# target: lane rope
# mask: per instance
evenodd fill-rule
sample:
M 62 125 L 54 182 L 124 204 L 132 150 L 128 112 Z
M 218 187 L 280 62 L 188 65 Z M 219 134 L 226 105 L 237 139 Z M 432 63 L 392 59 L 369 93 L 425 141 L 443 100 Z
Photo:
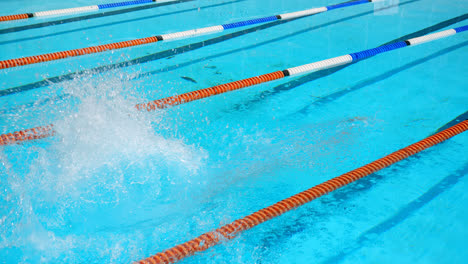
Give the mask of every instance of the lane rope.
M 23 130 L 5 134 L 0 135 L 0 146 L 5 145 L 13 144 L 15 143 L 38 139 L 41 139 L 46 137 L 53 136 L 55 133 L 53 129 L 53 125 L 51 123 L 50 125 L 37 127 Z
M 116 63 L 109 64 L 88 69 L 45 78 L 41 80 L 21 85 L 8 88 L 0 89 L 0 97 L 11 95 L 52 85 L 71 80 L 77 76 L 91 72 L 95 74 L 103 73 L 116 68 L 124 68 L 138 64 L 142 64 L 181 54 L 199 49 L 204 47 L 222 42 L 258 31 L 274 27 L 295 20 L 285 20 L 259 25 L 231 33 L 222 35 L 190 44 L 153 53 L 140 57 Z M 450 26 L 468 19 L 468 14 L 465 14 L 440 22 L 436 24 L 387 42 L 381 45 L 385 45 L 417 36 L 434 32 Z M 154 71 L 151 71 L 134 78 L 141 78 L 159 72 L 177 68 L 185 67 L 201 60 L 200 59 L 176 66 L 168 67 Z M 418 0 L 408 0 L 410 1 L 400 3 L 400 5 L 408 4 Z M 358 14 L 362 16 L 372 13 L 372 10 Z M 325 26 L 329 25 L 330 22 L 316 26 L 316 29 Z M 349 16 L 345 19 L 350 19 L 354 16 Z M 305 33 L 298 30 L 299 34 Z M 256 44 L 248 46 L 254 47 Z M 263 43 L 256 43 L 260 45 Z M 201 58 L 203 61 L 205 58 Z
M 333 5 L 305 10 L 289 13 L 277 15 L 237 22 L 220 25 L 194 29 L 180 32 L 164 34 L 150 37 L 114 43 L 90 47 L 58 52 L 6 60 L 0 61 L 0 69 L 4 69 L 9 68 L 62 59 L 107 51 L 152 43 L 160 41 L 164 41 L 194 37 L 196 36 L 210 34 L 221 32 L 225 30 L 279 20 L 287 20 L 316 14 L 332 10 L 366 3 L 384 1 L 382 0 L 356 0 L 358 1 L 349 2 Z
M 413 38 L 407 40 L 389 44 L 366 50 L 317 62 L 286 69 L 282 71 L 278 71 L 228 83 L 164 98 L 140 104 L 134 106 L 139 110 L 153 111 L 157 109 L 162 109 L 178 105 L 224 93 L 255 85 L 272 81 L 290 76 L 298 75 L 316 71 L 324 70 L 365 59 L 386 52 L 404 47 L 417 45 L 428 42 L 451 36 L 468 30 L 468 25 Z M 23 130 L 7 134 L 0 135 L 0 145 L 6 145 L 20 142 L 30 140 L 30 138 L 20 136 L 30 130 Z M 53 125 L 49 125 L 44 127 L 37 127 L 36 130 L 39 133 L 37 138 L 42 138 L 54 135 L 48 131 L 45 135 L 40 137 L 41 128 L 47 129 Z
M 0 22 L 4 21 L 8 21 L 26 19 L 36 17 L 52 16 L 53 15 L 57 16 L 58 15 L 66 15 L 76 13 L 80 13 L 91 12 L 104 9 L 111 8 L 121 7 L 125 6 L 136 5 L 151 3 L 156 2 L 165 2 L 176 1 L 174 0 L 132 0 L 134 1 L 129 1 L 112 3 L 96 5 L 87 6 L 71 8 L 53 10 L 36 12 L 32 13 L 28 13 L 12 15 L 0 16 Z
M 368 164 L 337 177 L 331 179 L 304 191 L 290 197 L 217 229 L 206 233 L 198 237 L 135 263 L 142 264 L 161 264 L 174 263 L 178 261 L 214 246 L 223 242 L 234 238 L 242 232 L 250 229 L 260 224 L 293 210 L 322 196 L 336 190 L 394 164 L 442 142 L 468 130 L 468 119 L 449 128 L 429 137 Z
M 237 81 L 207 88 L 156 100 L 146 103 L 136 105 L 137 109 L 151 111 L 185 103 L 220 94 L 259 84 L 268 82 L 290 76 L 299 75 L 311 72 L 323 70 L 347 64 L 361 60 L 386 52 L 404 47 L 417 45 L 454 35 L 468 30 L 468 25 L 434 33 L 394 43 L 389 44 L 366 50 L 316 62 L 266 74 Z

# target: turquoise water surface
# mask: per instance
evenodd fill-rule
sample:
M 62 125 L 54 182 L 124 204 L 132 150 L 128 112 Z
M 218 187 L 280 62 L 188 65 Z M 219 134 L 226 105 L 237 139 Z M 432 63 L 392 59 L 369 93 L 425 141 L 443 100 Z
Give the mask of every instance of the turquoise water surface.
M 468 32 L 428 43 L 389 52 L 337 69 L 286 78 L 154 112 L 137 112 L 136 104 L 372 48 L 402 38 L 406 39 L 468 24 L 466 0 L 399 0 L 377 5 L 370 3 L 331 11 L 291 21 L 265 23 L 187 39 L 156 43 L 56 61 L 0 70 L 0 134 L 53 123 L 56 131 L 55 137 L 0 147 L 0 263 L 131 263 L 191 239 L 320 183 L 363 165 L 426 137 L 468 110 L 468 95 L 466 83 Z M 186 259 L 182 263 L 467 263 L 468 221 L 468 133 L 464 133 L 417 155 L 243 233 L 235 239 Z M 0 23 L 0 60 L 86 47 L 268 16 L 339 3 L 331 0 L 300 1 L 260 0 L 197 0 L 124 12 L 111 12 L 129 7 L 63 17 L 48 17 Z M 0 15 L 49 10 L 113 2 L 108 0 L 57 1 L 0 0 Z

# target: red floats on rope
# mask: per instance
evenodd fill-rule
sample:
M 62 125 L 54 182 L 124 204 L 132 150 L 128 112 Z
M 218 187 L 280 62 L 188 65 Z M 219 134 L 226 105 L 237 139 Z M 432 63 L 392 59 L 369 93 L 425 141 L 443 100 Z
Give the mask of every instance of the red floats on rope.
M 157 37 L 153 37 L 143 38 L 139 39 L 120 42 L 84 48 L 65 51 L 46 54 L 36 56 L 32 56 L 2 61 L 0 61 L 0 69 L 2 69 L 20 66 L 61 59 L 89 54 L 97 53 L 109 50 L 119 49 L 134 46 L 151 43 L 157 42 L 158 41 Z
M 468 119 L 451 127 L 425 139 L 368 164 L 352 171 L 322 183 L 254 213 L 189 241 L 147 258 L 138 262 L 140 264 L 146 264 L 173 263 L 199 252 L 203 251 L 222 242 L 233 238 L 240 233 L 271 219 L 305 204 L 319 197 L 349 184 L 411 156 L 421 151 L 431 147 L 467 130 L 468 130 Z
M 141 110 L 145 109 L 149 111 L 155 110 L 157 108 L 168 108 L 166 107 L 177 105 L 223 93 L 266 82 L 282 78 L 286 75 L 281 71 L 270 73 L 233 82 L 195 91 L 169 97 L 142 104 L 135 105 L 137 109 Z M 2 135 L 0 135 L 0 145 L 12 144 L 34 139 L 38 139 L 48 137 L 54 135 L 53 125 L 48 125 L 48 126 L 33 128 Z
M 32 16 L 29 16 L 31 15 L 25 13 L 25 14 L 8 15 L 6 16 L 0 16 L 0 22 L 5 21 L 10 21 L 15 20 L 26 19 Z
M 149 111 L 155 110 L 158 108 L 162 109 L 167 107 L 181 104 L 204 98 L 223 93 L 236 90 L 247 87 L 283 78 L 286 77 L 282 71 L 277 71 L 270 73 L 266 74 L 245 79 L 212 87 L 194 91 L 182 94 L 164 98 L 152 101 L 148 103 L 140 104 L 136 105 L 136 108 L 140 110 L 145 109 Z
M 27 129 L 6 134 L 4 134 L 0 135 L 0 146 L 5 145 L 17 143 L 30 140 L 39 139 L 47 137 L 54 135 L 53 125 L 51 124 L 52 125 L 43 126 Z

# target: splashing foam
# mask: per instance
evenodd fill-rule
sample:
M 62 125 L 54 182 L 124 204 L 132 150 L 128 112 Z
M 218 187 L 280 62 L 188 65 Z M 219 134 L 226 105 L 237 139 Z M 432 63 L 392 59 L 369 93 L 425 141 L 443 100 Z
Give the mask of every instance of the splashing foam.
M 57 135 L 60 141 L 52 146 L 52 151 L 56 159 L 55 185 L 62 189 L 56 189 L 59 193 L 64 194 L 75 188 L 83 180 L 108 190 L 118 188 L 121 192 L 127 184 L 151 184 L 159 186 L 159 176 L 174 169 L 178 172 L 167 177 L 183 177 L 179 179 L 170 179 L 176 181 L 189 180 L 190 175 L 197 172 L 205 155 L 203 151 L 187 145 L 180 140 L 172 139 L 167 139 L 155 133 L 153 126 L 160 123 L 164 116 L 161 112 L 157 113 L 145 113 L 137 111 L 134 104 L 143 101 L 132 95 L 132 84 L 127 81 L 132 77 L 120 75 L 116 78 L 115 73 L 112 77 L 98 80 L 86 78 L 71 82 L 64 90 L 79 100 L 76 109 L 55 123 Z M 99 197 L 99 202 L 103 203 L 103 197 Z M 158 194 L 153 188 L 153 194 Z
M 62 169 L 68 171 L 71 177 L 64 180 L 77 181 L 89 173 L 83 173 L 102 166 L 113 167 L 118 166 L 124 161 L 136 162 L 149 156 L 155 156 L 168 162 L 174 162 L 192 172 L 197 170 L 201 163 L 195 152 L 180 141 L 166 139 L 154 133 L 152 123 L 159 123 L 164 116 L 160 113 L 143 113 L 136 110 L 134 106 L 138 100 L 130 96 L 126 97 L 122 96 L 130 85 L 121 80 L 104 83 L 98 86 L 88 83 L 78 89 L 73 84 L 71 93 L 79 98 L 81 102 L 78 107 L 78 111 L 70 114 L 57 123 L 57 133 L 61 140 L 56 149 L 57 153 L 61 153 L 61 161 Z
M 7 207 L 15 208 L 15 217 L 0 220 L 12 227 L 9 234 L 2 234 L 0 241 L 0 252 L 2 247 L 13 247 L 26 248 L 26 253 L 32 248 L 48 261 L 58 258 L 71 257 L 69 250 L 79 246 L 79 241 L 86 248 L 102 248 L 102 240 L 95 237 L 83 237 L 76 234 L 92 233 L 110 226 L 131 225 L 136 222 L 153 217 L 159 217 L 165 214 L 154 209 L 140 214 L 141 208 L 151 208 L 157 206 L 162 188 L 167 183 L 188 184 L 192 177 L 196 177 L 206 158 L 206 152 L 202 149 L 185 144 L 182 139 L 169 139 L 157 133 L 164 117 L 163 111 L 147 113 L 137 111 L 134 105 L 142 100 L 133 94 L 135 82 L 129 83 L 130 76 L 112 72 L 99 77 L 83 76 L 65 84 L 63 92 L 71 94 L 74 99 L 67 110 L 63 111 L 61 119 L 54 122 L 56 135 L 49 143 L 31 147 L 29 167 L 24 174 L 5 167 L 8 175 L 8 188 L 13 198 L 7 203 Z M 117 236 L 111 232 L 98 235 L 107 237 L 108 241 L 114 241 Z M 132 241 L 130 233 L 128 237 L 117 237 L 121 241 Z M 7 161 L 9 154 L 5 154 L 1 159 Z M 24 229 L 24 223 L 28 223 L 29 228 Z

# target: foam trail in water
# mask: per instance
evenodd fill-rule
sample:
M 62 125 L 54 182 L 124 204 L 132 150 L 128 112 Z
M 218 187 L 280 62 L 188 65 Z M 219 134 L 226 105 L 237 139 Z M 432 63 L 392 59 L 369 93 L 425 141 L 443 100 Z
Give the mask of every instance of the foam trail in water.
M 168 138 L 158 133 L 158 128 L 165 113 L 146 113 L 137 111 L 133 106 L 142 99 L 133 93 L 136 83 L 127 81 L 132 77 L 116 72 L 97 77 L 85 76 L 66 83 L 61 92 L 69 93 L 74 98 L 54 123 L 57 136 L 46 141 L 35 144 L 15 145 L 0 150 L 0 169 L 2 173 L 1 192 L 5 192 L 6 201 L 1 200 L 1 211 L 7 217 L 0 217 L 2 225 L 9 226 L 8 230 L 2 229 L 0 236 L 0 255 L 6 254 L 8 260 L 31 262 L 53 262 L 65 259 L 71 262 L 88 262 L 80 252 L 89 251 L 91 256 L 102 257 L 106 262 L 127 260 L 141 247 L 142 239 L 138 240 L 137 231 L 121 234 L 114 230 L 107 232 L 105 228 L 133 224 L 143 219 L 161 217 L 169 212 L 157 209 L 161 195 L 162 188 L 168 185 L 188 185 L 203 165 L 206 154 L 204 150 L 186 143 L 183 138 Z M 39 115 L 48 115 L 47 111 L 41 111 L 37 118 L 47 119 Z M 177 187 L 173 191 L 165 194 L 175 196 Z

